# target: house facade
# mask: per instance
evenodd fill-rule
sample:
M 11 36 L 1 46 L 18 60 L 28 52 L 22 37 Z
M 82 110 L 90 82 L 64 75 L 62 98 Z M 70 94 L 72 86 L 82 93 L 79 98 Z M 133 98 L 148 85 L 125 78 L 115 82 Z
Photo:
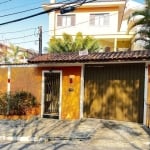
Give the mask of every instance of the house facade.
M 110 47 L 113 45 L 112 52 L 92 53 L 81 55 L 78 53 L 67 53 L 53 54 L 55 53 L 38 55 L 28 60 L 28 63 L 14 64 L 4 64 L 0 66 L 0 92 L 4 93 L 5 92 L 9 93 L 12 92 L 22 90 L 30 92 L 35 96 L 38 103 L 37 109 L 28 115 L 35 115 L 48 118 L 67 119 L 95 118 L 104 119 L 135 122 L 143 124 L 150 128 L 150 59 L 150 54 L 149 50 L 145 51 L 116 51 L 119 46 L 119 41 L 129 42 L 131 38 L 130 35 L 124 35 L 118 34 L 120 27 L 122 14 L 118 13 L 124 9 L 125 1 L 111 1 L 109 5 L 107 2 L 101 3 L 92 3 L 92 9 L 90 14 L 89 11 L 91 7 L 88 3 L 75 10 L 76 15 L 82 15 L 83 11 L 87 13 L 87 18 L 102 18 L 102 23 L 113 23 L 111 16 L 117 19 L 118 24 L 111 24 L 108 34 L 103 32 L 105 31 L 100 30 L 103 34 L 103 38 L 99 37 L 100 41 L 106 40 L 107 41 L 106 45 Z M 68 30 L 69 33 L 74 32 L 72 35 L 77 31 L 75 26 L 64 28 L 57 25 L 63 23 L 63 17 L 66 15 L 62 15 L 58 12 L 52 12 L 53 17 L 57 17 L 58 21 L 56 25 L 52 20 L 50 24 L 54 23 L 52 29 L 54 36 L 59 37 L 63 32 Z M 105 13 L 112 13 L 112 15 L 108 15 L 112 20 L 108 22 L 108 17 L 105 21 Z M 96 33 L 95 28 L 91 27 L 88 34 Z M 46 5 L 44 9 L 49 9 L 52 5 Z M 99 10 L 103 10 L 103 14 L 99 13 Z M 66 14 L 68 16 L 73 14 L 74 12 Z M 96 21 L 92 21 L 91 24 L 96 23 Z M 125 43 L 122 48 L 126 48 Z M 109 41 L 113 41 L 111 43 L 109 46 Z M 114 33 L 111 37 L 110 33 Z M 59 29 L 59 33 L 58 31 L 54 29 Z M 102 34 L 98 33 L 101 37 Z M 84 26 L 83 31 L 84 33 Z
M 75 36 L 77 32 L 81 32 L 85 36 L 89 35 L 94 37 L 99 40 L 100 46 L 100 51 L 104 51 L 106 47 L 109 47 L 110 51 L 117 51 L 128 50 L 131 46 L 131 41 L 133 34 L 134 33 L 128 34 L 126 33 L 127 29 L 127 26 L 125 26 L 125 30 L 121 30 L 122 28 L 123 17 L 126 4 L 126 0 L 108 0 L 106 1 L 95 1 L 88 3 L 86 3 L 77 8 L 73 11 L 68 13 L 62 14 L 58 11 L 54 11 L 49 13 L 49 35 L 50 39 L 54 36 L 57 38 L 61 37 L 64 32 L 69 34 L 73 36 Z M 63 6 L 63 3 L 55 4 L 55 0 L 53 0 L 48 4 L 43 4 L 43 6 L 44 10 L 48 10 L 57 7 Z
M 0 70 L 1 77 L 0 80 L 0 92 L 10 92 L 22 90 L 32 93 L 36 98 L 39 105 L 31 114 L 27 114 L 27 117 L 35 115 L 48 118 L 67 119 L 95 118 L 104 119 L 124 121 L 138 122 L 150 127 L 150 96 L 149 92 L 150 88 L 150 55 L 149 51 L 126 51 L 124 52 L 115 52 L 93 53 L 81 56 L 77 53 L 53 54 L 45 54 L 37 56 L 29 60 L 29 64 L 25 64 L 1 65 Z

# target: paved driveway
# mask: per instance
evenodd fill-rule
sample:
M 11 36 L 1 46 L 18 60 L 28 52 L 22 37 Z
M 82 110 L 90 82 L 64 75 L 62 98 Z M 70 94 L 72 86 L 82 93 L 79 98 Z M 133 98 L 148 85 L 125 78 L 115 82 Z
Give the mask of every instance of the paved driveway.
M 144 130 L 142 125 L 136 123 L 116 121 L 112 121 L 96 119 L 85 119 L 73 121 L 54 120 L 50 119 L 34 119 L 27 122 L 21 122 L 19 123 L 11 121 L 0 121 L 0 133 L 1 137 L 0 144 L 0 149 L 5 150 L 23 150 L 21 149 L 30 150 L 35 150 L 33 149 L 43 150 L 47 149 L 48 150 L 150 150 L 150 137 L 148 133 Z M 5 140 L 3 139 L 5 134 Z M 33 142 L 29 142 L 30 139 Z

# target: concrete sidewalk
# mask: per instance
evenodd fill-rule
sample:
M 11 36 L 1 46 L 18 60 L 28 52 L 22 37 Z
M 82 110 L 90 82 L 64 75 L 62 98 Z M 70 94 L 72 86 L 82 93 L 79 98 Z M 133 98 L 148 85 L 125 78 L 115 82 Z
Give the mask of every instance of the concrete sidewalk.
M 107 146 L 111 147 L 115 149 L 115 146 L 121 148 L 128 148 L 143 149 L 150 150 L 150 135 L 144 130 L 142 125 L 136 123 L 117 121 L 112 121 L 97 119 L 85 119 L 70 121 L 58 120 L 52 119 L 36 118 L 31 119 L 33 120 L 26 121 L 20 120 L 16 121 L 0 120 L 0 141 L 8 141 L 15 142 L 19 141 L 24 142 L 31 142 L 46 143 L 52 141 L 70 141 L 74 142 L 75 140 L 79 144 L 87 146 L 92 148 L 93 147 L 104 147 L 107 149 Z
M 16 121 L 10 120 L 12 121 L 5 120 L 1 120 L 0 123 L 0 140 L 9 141 L 41 141 L 45 140 L 64 139 L 86 139 L 90 138 L 91 134 L 100 126 L 100 120 L 95 120 L 93 121 L 89 119 L 83 120 L 66 121 L 62 120 L 51 119 L 37 118 L 32 118 L 34 119 L 28 121 L 20 120 Z

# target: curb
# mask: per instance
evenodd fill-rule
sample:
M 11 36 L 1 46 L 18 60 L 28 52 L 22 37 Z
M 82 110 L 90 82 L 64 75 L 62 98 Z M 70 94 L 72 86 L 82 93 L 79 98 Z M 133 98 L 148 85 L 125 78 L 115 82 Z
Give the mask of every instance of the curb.
M 0 141 L 4 141 L 19 142 L 45 142 L 57 140 L 78 140 L 82 141 L 84 140 L 88 140 L 90 139 L 89 135 L 88 137 L 51 137 L 47 136 L 43 137 L 45 136 L 41 137 L 33 137 L 25 136 L 21 137 L 11 136 L 0 136 Z
M 22 137 L 10 136 L 0 136 L 0 141 L 10 141 L 17 142 L 15 141 L 24 142 L 37 142 L 41 140 L 36 137 L 30 137 L 26 136 Z
M 150 128 L 146 127 L 148 126 L 143 125 L 142 127 L 148 134 L 150 137 Z

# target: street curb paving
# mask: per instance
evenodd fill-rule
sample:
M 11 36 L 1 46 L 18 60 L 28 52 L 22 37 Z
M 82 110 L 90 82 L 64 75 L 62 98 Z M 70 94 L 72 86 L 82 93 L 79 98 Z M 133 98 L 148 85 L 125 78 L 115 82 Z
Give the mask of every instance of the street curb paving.
M 88 137 L 48 137 L 50 136 L 41 137 L 37 138 L 39 137 L 33 137 L 25 136 L 21 137 L 11 136 L 0 136 L 0 141 L 4 141 L 19 142 L 45 142 L 57 140 L 80 140 L 80 141 L 84 140 L 88 140 L 90 139 L 89 135 Z
M 22 137 L 10 136 L 0 136 L 0 141 L 8 141 L 15 142 L 13 141 L 26 142 L 37 142 L 41 140 L 36 137 L 30 137 L 26 136 Z

